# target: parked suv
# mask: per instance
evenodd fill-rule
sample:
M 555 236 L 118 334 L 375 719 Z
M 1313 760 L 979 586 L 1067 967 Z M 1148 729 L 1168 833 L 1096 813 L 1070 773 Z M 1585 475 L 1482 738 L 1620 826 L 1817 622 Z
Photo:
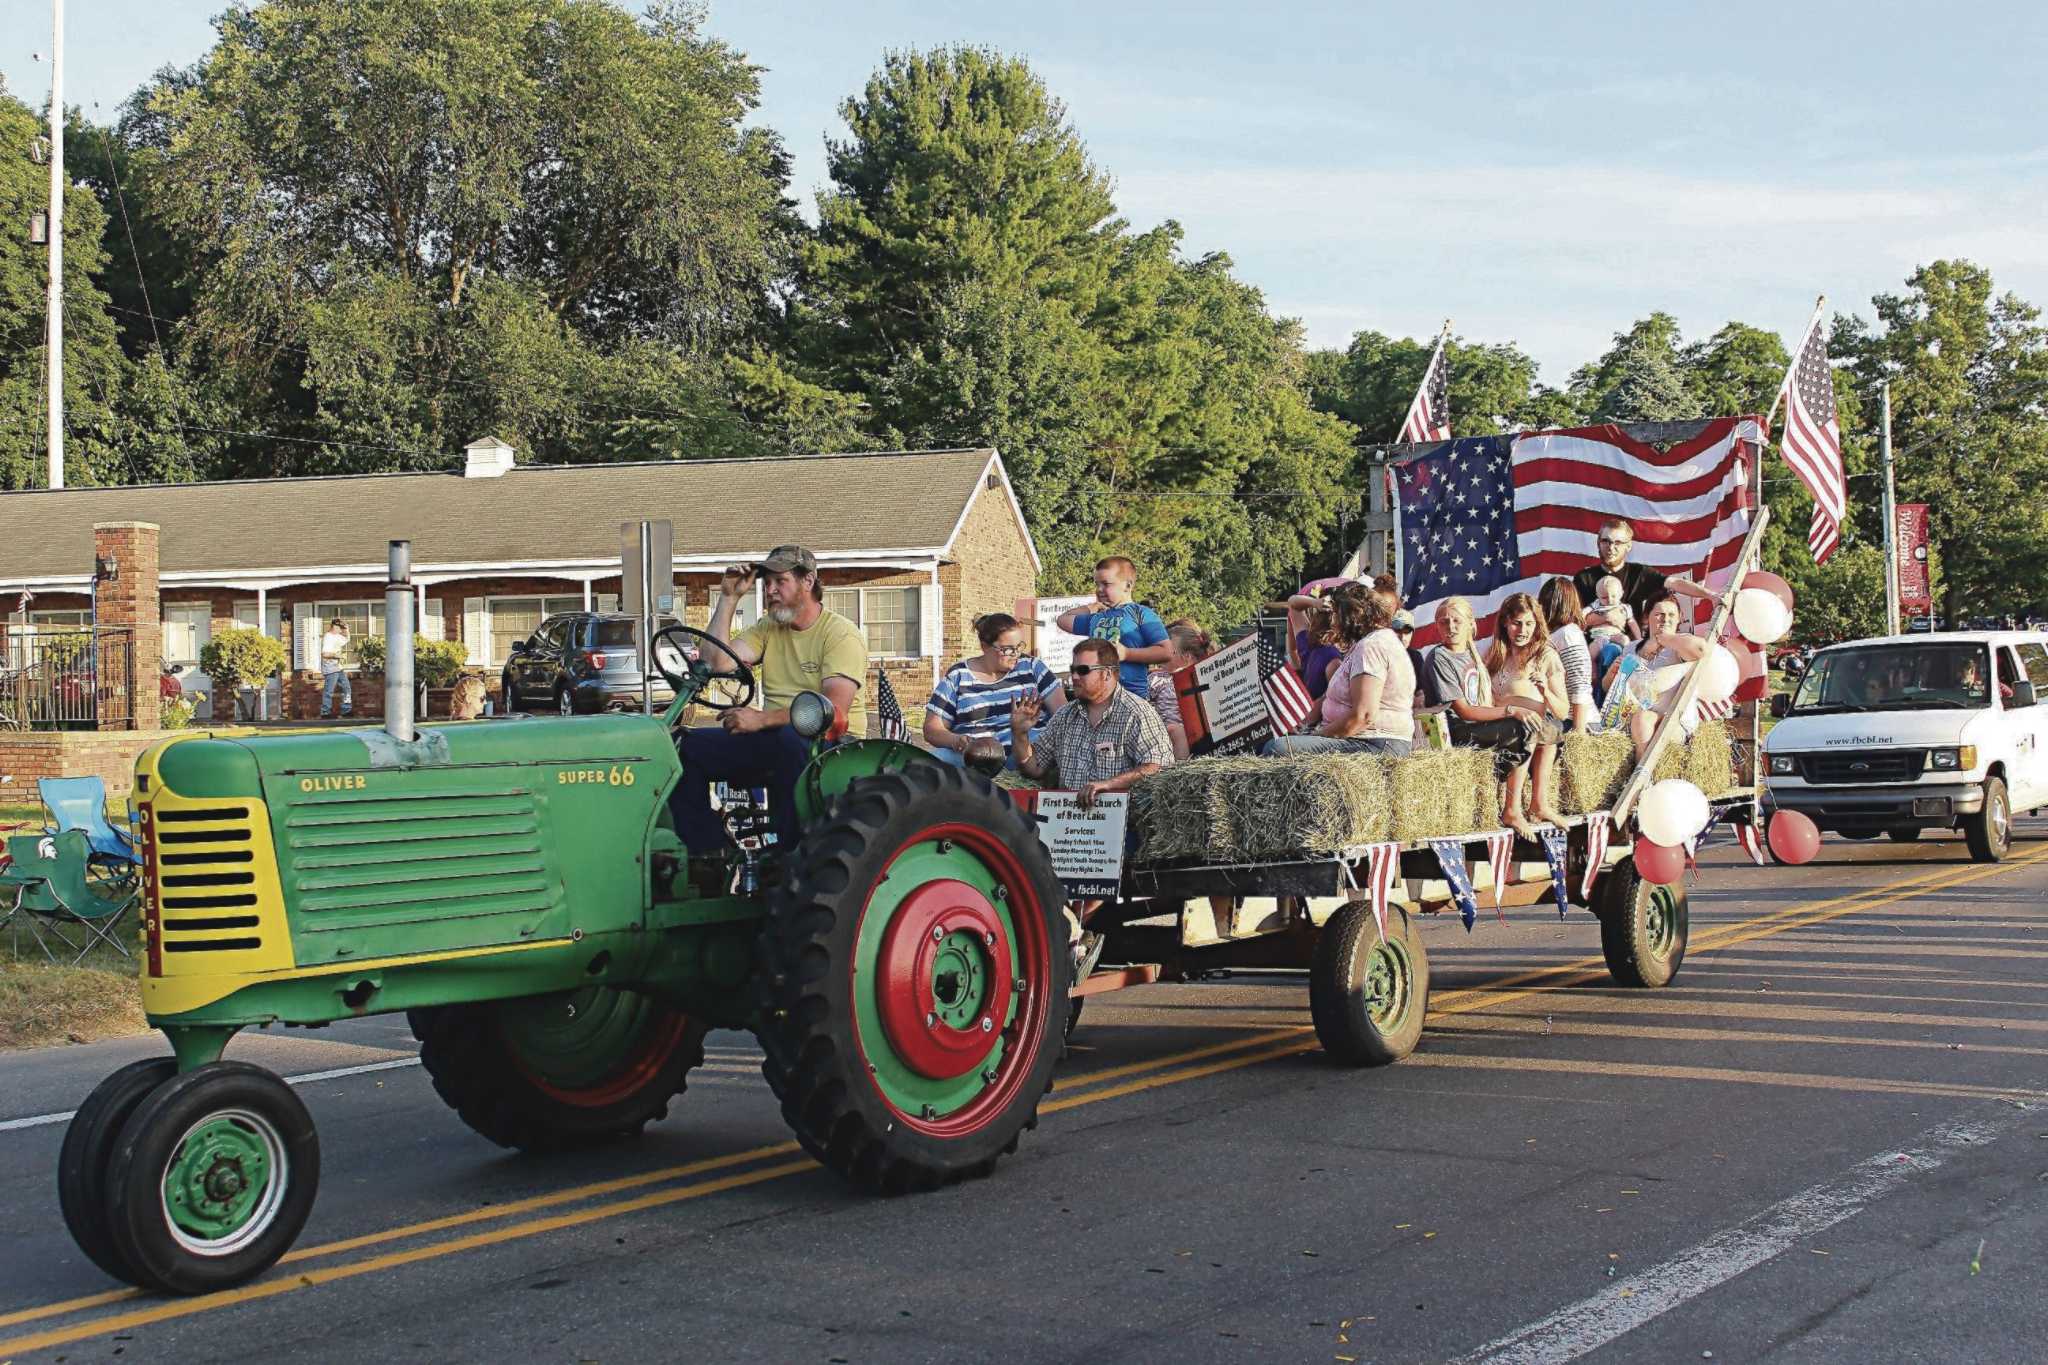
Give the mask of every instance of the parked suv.
M 1816 652 L 1793 693 L 1771 699 L 1777 722 L 1765 740 L 1768 794 L 1775 806 L 1805 812 L 1820 827 L 1855 839 L 1887 835 L 1904 843 L 1928 829 L 1962 829 L 1977 860 L 2001 861 L 2009 849 L 2013 816 L 2048 806 L 2048 634 L 2000 631 L 1892 636 L 1833 646 Z
M 547 618 L 529 639 L 513 644 L 500 681 L 505 712 L 544 711 L 565 714 L 588 714 L 608 710 L 637 710 L 641 703 L 641 681 L 636 644 L 638 622 L 633 616 L 574 611 Z M 665 706 L 674 694 L 657 670 L 651 682 L 655 703 Z M 657 617 L 656 630 L 679 623 L 674 616 Z

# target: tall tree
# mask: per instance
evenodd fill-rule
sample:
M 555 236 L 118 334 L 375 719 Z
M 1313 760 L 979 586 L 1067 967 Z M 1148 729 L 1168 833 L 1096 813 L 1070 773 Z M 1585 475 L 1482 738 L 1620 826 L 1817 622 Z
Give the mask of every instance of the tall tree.
M 1392 337 L 1373 331 L 1360 331 L 1343 352 L 1317 352 L 1308 372 L 1316 406 L 1355 425 L 1366 442 L 1375 444 L 1395 440 L 1435 343 Z M 1449 402 L 1453 433 L 1460 436 L 1497 434 L 1518 429 L 1568 425 L 1579 417 L 1574 403 L 1537 380 L 1537 363 L 1512 343 L 1478 343 L 1452 337 L 1447 347 Z
M 699 29 L 699 10 L 657 3 L 643 21 L 592 0 L 275 0 L 231 9 L 216 22 L 220 39 L 193 69 L 157 80 L 134 134 L 148 195 L 187 249 L 208 256 L 191 323 L 193 359 L 221 376 L 250 422 L 308 444 L 251 441 L 236 450 L 223 474 L 436 466 L 474 435 L 499 431 L 557 458 L 617 446 L 621 431 L 667 446 L 707 453 L 757 442 L 733 415 L 721 352 L 764 336 L 793 252 L 798 223 L 783 193 L 788 161 L 774 135 L 741 124 L 756 102 L 755 68 Z
M 1672 316 L 1658 311 L 1615 337 L 1614 344 L 1601 358 L 1573 374 L 1571 392 L 1584 411 L 1596 421 L 1611 422 L 1687 420 L 1704 415 L 1699 398 L 1689 390 L 1680 365 L 1678 324 Z

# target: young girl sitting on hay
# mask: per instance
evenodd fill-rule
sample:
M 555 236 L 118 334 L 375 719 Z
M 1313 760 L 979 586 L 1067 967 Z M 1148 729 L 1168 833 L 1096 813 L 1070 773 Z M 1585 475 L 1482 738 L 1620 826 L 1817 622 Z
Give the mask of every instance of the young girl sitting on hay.
M 1503 797 L 1503 823 L 1525 837 L 1533 838 L 1535 824 L 1560 821 L 1548 795 L 1548 780 L 1561 734 L 1561 722 L 1570 714 L 1561 662 L 1548 641 L 1537 600 L 1524 592 L 1508 595 L 1497 612 L 1495 632 L 1485 660 L 1496 702 L 1530 715 L 1537 724 L 1530 738 L 1534 754 L 1527 768 L 1518 767 L 1507 775 Z M 1524 783 L 1529 783 L 1529 815 L 1525 818 L 1521 809 Z

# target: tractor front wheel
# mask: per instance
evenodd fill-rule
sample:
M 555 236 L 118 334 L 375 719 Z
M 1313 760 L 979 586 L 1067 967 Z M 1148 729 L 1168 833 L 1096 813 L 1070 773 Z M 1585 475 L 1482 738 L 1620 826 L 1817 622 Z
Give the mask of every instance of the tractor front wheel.
M 670 1100 L 685 1089 L 687 1073 L 702 1063 L 705 1026 L 683 1012 L 636 992 L 596 986 L 561 994 L 412 1011 L 408 1018 L 421 1045 L 421 1060 L 438 1094 L 473 1130 L 501 1146 L 529 1151 L 558 1151 L 637 1133 L 648 1123 L 666 1117 Z
M 1036 835 L 1004 797 L 979 776 L 935 764 L 919 764 L 855 781 L 795 848 L 758 940 L 763 1068 L 800 1143 L 819 1161 L 864 1188 L 890 1193 L 920 1190 L 987 1173 L 1036 1120 L 1070 1017 L 1070 960 L 1060 884 Z
M 177 1294 L 204 1293 L 245 1283 L 275 1263 L 302 1231 L 318 1190 L 320 1145 L 305 1105 L 278 1075 L 246 1063 L 219 1061 L 176 1075 L 151 1090 L 125 1122 L 113 1146 L 106 1179 L 112 1240 L 117 1254 L 143 1286 Z
M 94 1264 L 111 1276 L 128 1284 L 138 1281 L 138 1271 L 118 1252 L 112 1237 L 107 1177 L 114 1144 L 128 1118 L 152 1091 L 176 1074 L 176 1060 L 162 1056 L 132 1063 L 107 1076 L 82 1103 L 68 1124 L 59 1159 L 58 1190 L 61 1213 L 75 1242 Z

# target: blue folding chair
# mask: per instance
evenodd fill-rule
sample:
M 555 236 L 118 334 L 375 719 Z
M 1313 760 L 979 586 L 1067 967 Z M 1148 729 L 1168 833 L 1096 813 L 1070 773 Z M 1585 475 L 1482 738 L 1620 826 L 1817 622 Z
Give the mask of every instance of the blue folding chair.
M 39 794 L 55 825 L 47 831 L 52 834 L 77 830 L 85 832 L 94 860 L 138 866 L 140 861 L 133 832 L 118 829 L 105 815 L 106 794 L 103 780 L 96 775 L 76 778 L 45 778 L 38 781 Z
M 7 862 L 0 864 L 0 926 L 28 926 L 42 952 L 53 963 L 76 966 L 96 944 L 104 944 L 125 957 L 130 954 L 117 931 L 126 912 L 136 901 L 139 889 L 133 877 L 124 886 L 96 885 L 89 869 L 92 856 L 85 832 L 76 830 L 55 834 L 15 836 L 6 839 Z M 63 947 L 63 957 L 51 947 L 52 939 Z

